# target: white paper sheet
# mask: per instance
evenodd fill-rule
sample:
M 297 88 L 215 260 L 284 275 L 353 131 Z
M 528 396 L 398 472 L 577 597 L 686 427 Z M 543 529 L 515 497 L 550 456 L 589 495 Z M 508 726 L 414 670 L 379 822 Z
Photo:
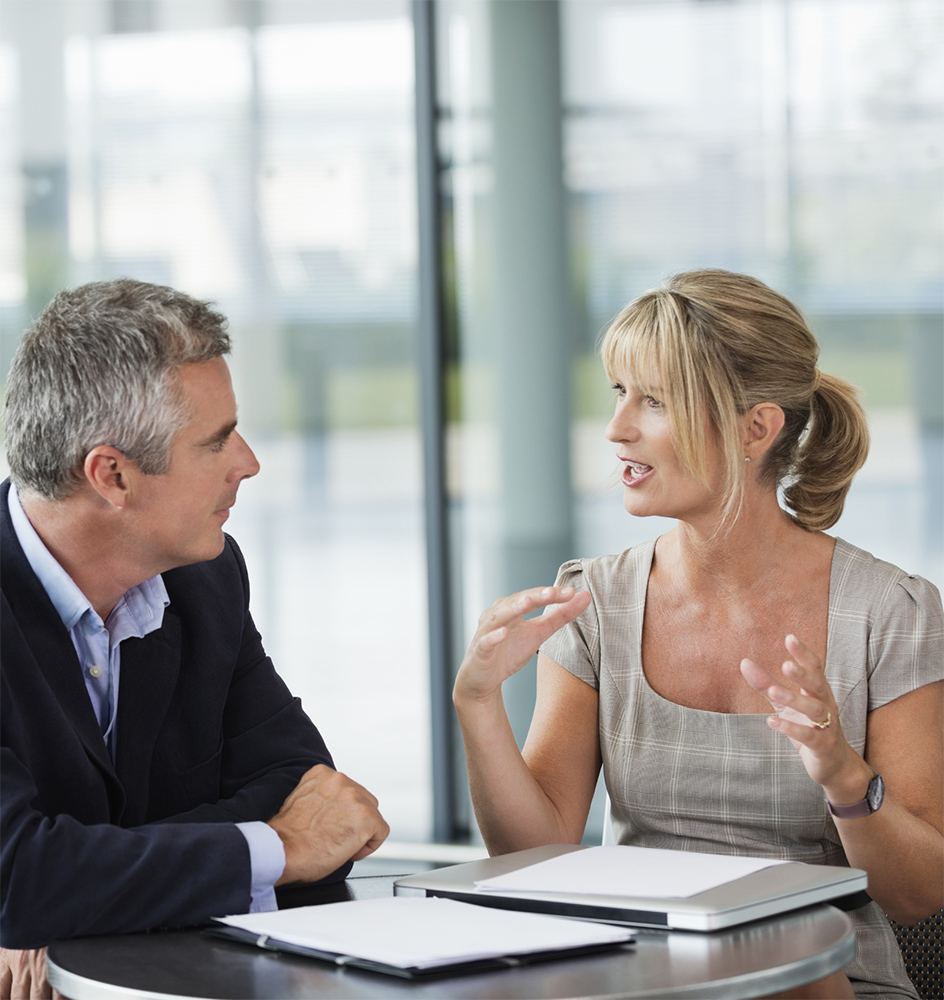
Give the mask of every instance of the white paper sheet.
M 553 916 L 502 910 L 438 898 L 395 897 L 309 906 L 258 914 L 245 914 L 218 918 L 221 922 L 272 938 L 321 951 L 354 956 L 402 968 L 432 968 L 436 966 L 512 954 L 524 954 L 629 940 L 632 934 L 626 928 L 576 921 Z
M 663 898 L 685 898 L 768 867 L 786 862 L 775 859 L 724 855 L 613 845 L 576 851 L 500 876 L 476 882 L 477 890 L 484 892 L 564 893 Z

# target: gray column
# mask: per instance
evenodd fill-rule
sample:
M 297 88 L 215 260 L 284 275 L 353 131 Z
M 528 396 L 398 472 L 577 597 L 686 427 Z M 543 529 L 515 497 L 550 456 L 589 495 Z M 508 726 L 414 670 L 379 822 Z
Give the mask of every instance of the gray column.
M 914 406 L 918 420 L 920 445 L 924 476 L 923 503 L 922 548 L 925 558 L 918 571 L 931 575 L 941 571 L 944 554 L 944 396 L 942 392 L 942 374 L 944 370 L 944 340 L 939 312 L 914 315 L 910 341 L 910 353 Z
M 234 244 L 239 250 L 244 286 L 233 322 L 233 331 L 236 341 L 231 363 L 240 403 L 240 419 L 257 443 L 277 436 L 282 431 L 286 373 L 291 369 L 286 360 L 286 345 L 278 314 L 266 253 L 259 182 L 265 166 L 265 119 L 267 111 L 262 85 L 259 51 L 259 33 L 264 24 L 263 0 L 245 0 L 232 8 L 233 19 L 247 29 L 247 62 L 249 85 L 243 124 L 242 149 L 233 166 L 232 181 L 236 195 L 227 199 L 231 208 L 228 220 Z M 323 480 L 323 439 L 319 430 L 313 463 Z M 319 352 L 305 353 L 304 363 L 314 365 L 320 374 Z
M 55 294 L 69 283 L 67 135 L 64 50 L 66 7 L 64 0 L 45 0 L 41 3 L 8 3 L 4 4 L 5 34 L 13 40 L 17 51 L 19 74 L 20 137 L 21 167 L 24 183 L 26 309 L 28 318 L 35 317 Z
M 571 395 L 570 391 L 574 330 L 570 285 L 562 153 L 559 7 L 556 0 L 492 0 L 490 7 L 492 77 L 494 270 L 495 376 L 501 476 L 498 518 L 498 594 L 553 582 L 559 563 L 573 555 L 570 455 Z M 505 684 L 505 704 L 520 744 L 525 736 L 534 705 L 534 670 L 530 667 Z

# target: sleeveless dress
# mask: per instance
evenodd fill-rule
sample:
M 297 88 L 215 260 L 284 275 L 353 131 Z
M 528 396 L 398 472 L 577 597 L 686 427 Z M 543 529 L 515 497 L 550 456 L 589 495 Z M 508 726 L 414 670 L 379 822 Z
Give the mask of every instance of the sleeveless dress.
M 753 855 L 822 864 L 849 865 L 820 786 L 810 778 L 790 741 L 767 727 L 765 714 L 725 714 L 689 708 L 664 699 L 649 686 L 642 669 L 641 640 L 649 574 L 656 543 L 652 540 L 613 556 L 569 561 L 560 568 L 557 585 L 589 591 L 594 599 L 584 613 L 545 642 L 541 652 L 599 691 L 599 739 L 617 843 L 713 853 Z M 868 712 L 910 691 L 944 677 L 944 618 L 939 591 L 932 585 L 837 538 L 831 566 L 827 631 L 826 675 L 836 699 L 843 732 L 857 753 L 864 754 Z M 905 970 L 893 931 L 877 903 L 873 902 L 851 913 L 857 928 L 857 957 L 845 970 L 858 997 L 918 998 Z

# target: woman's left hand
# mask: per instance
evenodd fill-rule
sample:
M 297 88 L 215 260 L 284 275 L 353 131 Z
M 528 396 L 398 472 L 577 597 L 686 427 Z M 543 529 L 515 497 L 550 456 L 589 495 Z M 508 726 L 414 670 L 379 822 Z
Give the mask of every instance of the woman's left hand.
M 742 660 L 740 667 L 743 677 L 753 688 L 767 697 L 777 715 L 767 718 L 767 725 L 788 736 L 798 751 L 811 778 L 822 785 L 828 785 L 850 761 L 850 754 L 858 757 L 843 735 L 839 719 L 838 707 L 825 675 L 824 667 L 817 655 L 792 634 L 785 638 L 786 649 L 792 658 L 784 663 L 782 668 L 784 676 L 797 685 L 800 691 L 792 691 L 778 683 L 764 670 L 749 659 Z

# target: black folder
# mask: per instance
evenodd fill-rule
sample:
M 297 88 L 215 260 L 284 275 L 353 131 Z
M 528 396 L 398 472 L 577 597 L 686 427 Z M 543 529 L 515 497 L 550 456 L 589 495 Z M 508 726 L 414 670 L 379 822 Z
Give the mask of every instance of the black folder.
M 634 938 L 629 934 L 624 941 L 515 955 L 514 954 L 426 967 L 401 967 L 354 956 L 321 951 L 226 925 L 220 925 L 206 929 L 205 934 L 275 951 L 283 952 L 342 966 L 414 980 L 427 980 L 444 977 L 482 973 L 548 961 L 580 957 L 612 951 L 633 944 Z

